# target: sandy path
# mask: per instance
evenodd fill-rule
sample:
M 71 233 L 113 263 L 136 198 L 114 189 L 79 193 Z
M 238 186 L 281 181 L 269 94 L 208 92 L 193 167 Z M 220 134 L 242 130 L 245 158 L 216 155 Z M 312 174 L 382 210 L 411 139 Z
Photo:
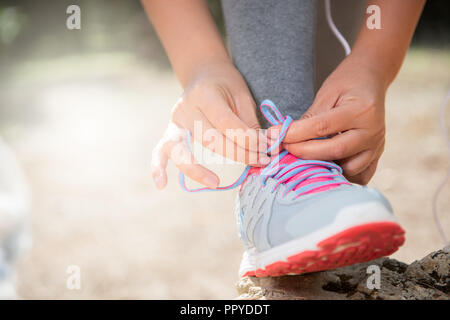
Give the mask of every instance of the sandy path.
M 20 129 L 8 128 L 6 135 L 24 167 L 34 194 L 32 221 L 35 245 L 19 266 L 19 292 L 25 298 L 190 298 L 197 299 L 236 297 L 234 286 L 242 248 L 238 240 L 233 214 L 234 192 L 186 195 L 177 185 L 175 168 L 170 167 L 170 185 L 164 192 L 157 192 L 149 176 L 150 149 L 156 142 L 168 119 L 170 107 L 181 92 L 174 75 L 126 56 L 90 56 L 84 59 L 75 58 L 69 63 L 75 67 L 67 69 L 67 61 L 56 61 L 20 66 L 23 76 L 10 83 L 3 98 L 9 105 L 16 107 L 22 121 Z M 387 101 L 388 132 L 386 150 L 372 184 L 387 195 L 407 232 L 407 243 L 394 257 L 409 262 L 441 247 L 442 243 L 432 219 L 431 204 L 432 193 L 444 174 L 448 164 L 444 142 L 438 131 L 437 113 L 450 83 L 449 75 L 450 55 L 438 52 L 415 50 L 409 54 L 404 67 L 389 93 Z M 66 288 L 66 268 L 70 265 L 81 266 L 82 289 L 74 292 Z M 450 190 L 448 184 L 440 197 L 439 206 L 444 227 L 450 233 Z M 220 169 L 221 176 L 237 176 L 241 169 L 238 165 Z M 38 72 L 45 69 L 49 75 L 44 77 Z

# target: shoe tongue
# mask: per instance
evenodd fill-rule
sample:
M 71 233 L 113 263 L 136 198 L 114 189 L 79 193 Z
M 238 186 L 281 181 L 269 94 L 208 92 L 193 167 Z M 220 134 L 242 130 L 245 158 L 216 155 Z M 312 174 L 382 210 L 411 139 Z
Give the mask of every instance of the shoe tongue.
M 287 153 L 281 158 L 280 158 L 278 163 L 280 164 L 289 165 L 293 163 L 299 159 L 293 155 L 289 153 Z M 261 174 L 261 171 L 265 168 L 263 167 L 254 167 L 250 169 L 249 174 L 249 175 L 254 174 Z M 298 175 L 295 175 L 286 181 L 287 184 L 287 182 L 295 180 L 300 174 L 296 174 Z
M 309 174 L 309 172 L 319 169 L 323 169 L 322 165 L 312 163 L 309 168 L 304 171 L 298 173 L 294 175 L 288 179 L 284 181 L 284 184 L 300 179 Z M 291 190 L 296 190 L 303 186 L 316 182 L 318 182 L 330 180 L 330 178 L 324 177 L 317 178 L 310 178 L 305 180 Z M 279 162 L 281 164 L 289 165 L 299 160 L 297 157 L 289 153 L 288 153 L 280 159 Z M 311 192 L 317 192 L 326 190 L 334 188 L 339 185 L 329 185 L 327 186 L 321 187 Z
M 298 158 L 293 155 L 289 153 L 288 153 L 283 157 L 281 158 L 279 162 L 280 164 L 284 164 L 288 165 L 298 160 Z
M 283 164 L 288 165 L 298 160 L 298 158 L 293 155 L 289 153 L 286 154 L 286 155 L 282 157 L 279 161 L 279 164 Z M 251 174 L 260 174 L 264 167 L 252 167 L 249 172 L 249 176 Z
M 288 152 L 285 156 L 280 159 L 279 164 L 283 164 L 288 165 L 293 164 L 291 163 L 295 162 L 300 158 L 298 158 L 293 155 L 289 153 Z M 292 181 L 294 181 L 298 179 L 306 173 L 312 170 L 312 167 L 311 169 L 307 169 L 307 170 L 294 175 L 290 178 L 284 182 L 286 184 Z M 300 186 L 304 185 L 305 182 L 304 182 L 300 184 L 293 189 L 294 190 L 298 189 Z
M 279 161 L 279 164 L 284 164 L 289 165 L 299 159 L 293 155 L 289 153 L 286 154 L 286 155 L 282 157 Z M 252 167 L 249 172 L 249 176 L 251 174 L 260 174 L 264 167 Z
M 317 169 L 323 169 L 323 166 L 316 164 L 311 163 L 308 169 L 302 172 L 297 173 L 288 179 L 284 181 L 284 184 L 294 181 L 301 178 L 306 175 L 308 175 L 308 173 Z M 279 158 L 279 164 L 290 165 L 300 159 L 290 153 L 286 153 L 280 160 Z M 302 182 L 293 188 L 292 190 L 296 190 L 301 187 L 307 185 L 311 183 L 324 181 L 331 180 L 327 177 L 321 177 L 319 178 L 313 178 L 307 179 Z M 307 193 L 313 193 L 323 191 L 334 188 L 339 186 L 339 184 L 330 184 L 313 190 Z M 254 174 L 261 174 L 261 172 L 264 168 L 253 167 L 249 172 L 249 175 Z

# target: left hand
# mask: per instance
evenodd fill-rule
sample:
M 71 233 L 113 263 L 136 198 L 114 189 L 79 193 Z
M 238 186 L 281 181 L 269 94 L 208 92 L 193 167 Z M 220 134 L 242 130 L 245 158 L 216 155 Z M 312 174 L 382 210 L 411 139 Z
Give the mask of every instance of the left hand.
M 381 74 L 376 70 L 369 68 L 362 59 L 353 57 L 350 54 L 326 80 L 318 92 L 312 105 L 300 120 L 295 121 L 291 126 L 284 140 L 284 148 L 299 158 L 331 161 L 335 161 L 343 168 L 344 174 L 351 182 L 366 185 L 374 174 L 380 157 L 384 149 L 385 137 L 384 103 L 387 86 L 383 83 Z M 328 139 L 312 140 L 313 139 L 326 136 L 330 137 Z

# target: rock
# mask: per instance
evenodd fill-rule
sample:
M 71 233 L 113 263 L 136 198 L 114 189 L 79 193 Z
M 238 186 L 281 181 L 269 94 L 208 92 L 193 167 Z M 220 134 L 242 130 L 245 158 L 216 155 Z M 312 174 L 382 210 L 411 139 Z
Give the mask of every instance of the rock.
M 237 283 L 238 299 L 319 299 L 346 300 L 377 299 L 381 300 L 418 299 L 433 299 L 450 300 L 450 251 L 448 247 L 432 253 L 420 260 L 408 265 L 395 259 L 383 258 L 364 263 L 332 270 L 302 275 L 263 278 L 249 277 L 243 278 Z M 380 273 L 379 289 L 370 289 L 374 273 L 367 271 L 370 265 L 378 266 Z

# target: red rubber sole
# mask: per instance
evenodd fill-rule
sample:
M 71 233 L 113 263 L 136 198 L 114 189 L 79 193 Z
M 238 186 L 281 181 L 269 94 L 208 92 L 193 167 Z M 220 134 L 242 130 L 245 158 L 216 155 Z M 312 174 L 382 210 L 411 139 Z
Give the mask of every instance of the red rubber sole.
M 300 274 L 335 269 L 341 267 L 369 261 L 394 253 L 405 241 L 404 231 L 397 223 L 391 222 L 379 222 L 366 224 L 350 228 L 339 233 L 320 242 L 317 246 L 321 250 L 314 250 L 304 251 L 288 257 L 285 261 L 278 261 L 268 265 L 263 268 L 245 273 L 242 277 L 249 276 L 263 277 L 272 276 L 272 277 L 292 274 Z

